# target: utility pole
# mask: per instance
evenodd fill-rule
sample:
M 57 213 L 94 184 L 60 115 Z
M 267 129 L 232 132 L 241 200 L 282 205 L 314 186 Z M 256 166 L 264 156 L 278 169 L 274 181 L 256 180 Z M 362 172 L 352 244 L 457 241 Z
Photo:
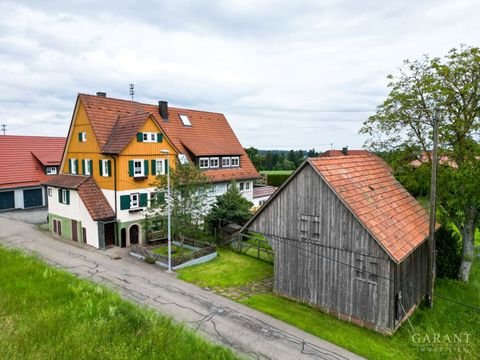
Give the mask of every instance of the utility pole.
M 129 85 L 129 92 L 131 97 L 132 103 L 134 100 L 134 85 L 135 84 L 131 83 Z
M 7 125 L 5 124 L 1 124 L 1 130 L 3 133 L 3 135 L 6 135 Z
M 441 114 L 440 109 L 436 108 L 434 114 L 433 142 L 433 146 L 431 160 L 431 167 L 432 165 L 431 174 L 430 209 L 429 236 L 428 241 L 428 258 L 427 265 L 428 263 L 427 284 L 427 306 L 431 309 L 433 306 L 433 298 L 436 269 L 436 264 L 435 255 L 436 251 L 435 246 L 435 238 L 436 212 L 436 185 L 437 181 L 438 145 L 438 133 L 439 123 L 441 120 Z

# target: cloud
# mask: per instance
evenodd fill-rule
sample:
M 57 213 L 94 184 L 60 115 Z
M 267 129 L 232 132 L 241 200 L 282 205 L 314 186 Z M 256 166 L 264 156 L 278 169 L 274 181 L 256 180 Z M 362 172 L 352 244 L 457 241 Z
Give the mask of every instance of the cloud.
M 377 0 L 355 1 L 329 1 L 217 0 L 206 2 L 181 0 L 172 2 L 144 1 L 19 1 L 1 2 L 0 13 L 9 15 L 0 18 L 0 123 L 7 123 L 10 134 L 66 135 L 77 93 L 103 91 L 114 97 L 128 98 L 128 84 L 134 82 L 136 100 L 155 103 L 161 98 L 176 106 L 224 112 L 243 144 L 262 148 L 327 147 L 333 142 L 337 146 L 360 147 L 366 138 L 357 134 L 360 126 L 387 94 L 386 74 L 395 72 L 405 58 L 415 59 L 426 53 L 440 57 L 450 48 L 462 43 L 478 45 L 480 24 L 475 17 L 480 5 L 469 1 L 419 1 L 386 2 Z

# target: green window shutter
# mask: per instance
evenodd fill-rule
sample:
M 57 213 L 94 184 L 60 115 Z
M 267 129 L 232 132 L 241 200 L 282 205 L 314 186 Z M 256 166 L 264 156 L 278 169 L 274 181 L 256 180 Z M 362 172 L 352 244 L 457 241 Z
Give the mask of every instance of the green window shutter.
M 156 175 L 156 160 L 151 160 L 151 169 L 152 175 Z
M 157 195 L 157 201 L 159 205 L 164 204 L 165 204 L 166 201 L 165 192 L 158 192 Z
M 169 164 L 168 159 L 165 159 L 164 163 L 165 165 L 164 164 L 165 168 L 165 174 L 168 174 L 169 170 Z
M 120 198 L 120 208 L 121 210 L 125 210 L 130 209 L 130 196 L 128 195 L 121 195 Z
M 66 190 L 66 204 L 70 204 L 70 190 Z
M 78 163 L 78 159 L 75 159 L 75 165 L 76 173 L 78 174 L 80 173 Z
M 62 200 L 62 189 L 58 189 L 58 200 L 61 204 Z
M 103 170 L 102 161 L 100 158 L 99 163 L 99 172 L 100 176 L 103 176 Z
M 146 207 L 147 205 L 148 194 L 146 193 L 141 193 L 140 196 L 140 207 Z
M 134 176 L 134 164 L 133 160 L 129 160 L 129 176 L 132 177 Z
M 144 160 L 144 175 L 147 176 L 149 175 L 149 167 L 148 162 L 149 164 L 148 160 Z
M 94 176 L 93 175 L 93 160 L 89 160 L 90 175 Z
M 80 131 L 78 134 L 78 139 L 81 143 L 82 141 L 82 134 Z
M 111 160 L 107 160 L 107 171 L 109 172 L 106 174 L 110 177 L 112 175 L 111 170 Z
M 163 141 L 163 134 L 161 133 L 157 133 L 157 142 L 160 143 Z
M 82 159 L 82 169 L 83 173 L 81 174 L 86 175 L 86 163 L 84 159 Z
M 139 132 L 138 134 L 137 132 L 137 141 L 139 142 L 143 142 L 143 133 Z
M 69 159 L 68 162 L 68 173 L 70 173 L 71 175 L 72 171 L 72 159 Z

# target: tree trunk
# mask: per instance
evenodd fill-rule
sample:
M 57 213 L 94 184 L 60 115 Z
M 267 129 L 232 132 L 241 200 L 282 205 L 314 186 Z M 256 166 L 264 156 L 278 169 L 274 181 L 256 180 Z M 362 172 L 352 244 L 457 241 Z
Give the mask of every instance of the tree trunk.
M 477 218 L 478 213 L 476 207 L 471 207 L 466 209 L 465 214 L 465 222 L 463 227 L 461 230 L 463 247 L 461 265 L 459 271 L 459 277 L 463 282 L 468 282 L 471 267 L 474 256 L 474 244 L 475 226 Z

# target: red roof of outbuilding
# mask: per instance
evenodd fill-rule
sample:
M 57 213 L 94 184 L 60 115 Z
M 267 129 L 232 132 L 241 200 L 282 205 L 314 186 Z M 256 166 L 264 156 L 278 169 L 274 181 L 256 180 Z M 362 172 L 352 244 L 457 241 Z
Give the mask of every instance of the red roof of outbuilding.
M 66 141 L 65 137 L 26 136 L 5 135 L 0 137 L 0 188 L 10 188 L 39 185 L 50 177 L 44 173 L 43 166 L 59 166 Z
M 115 214 L 112 208 L 108 202 L 105 196 L 95 181 L 91 176 L 72 175 L 66 174 L 62 174 L 53 176 L 47 180 L 44 184 L 53 187 L 70 189 L 78 191 L 79 195 L 93 220 L 97 221 L 100 220 L 113 218 Z
M 406 191 L 403 187 L 394 177 L 388 165 L 380 158 L 368 152 L 361 155 L 343 155 L 312 158 L 308 161 L 332 189 L 394 260 L 400 262 L 407 256 L 427 238 L 429 231 L 429 215 L 416 199 Z
M 256 170 L 223 114 L 218 113 L 168 107 L 168 120 L 163 120 L 159 113 L 158 105 L 145 104 L 124 100 L 83 94 L 79 94 L 79 100 L 83 103 L 99 144 L 103 151 L 109 151 L 113 143 L 117 143 L 115 127 L 118 126 L 119 117 L 134 115 L 141 113 L 150 113 L 159 126 L 178 151 L 191 159 L 191 156 L 240 155 L 240 167 L 205 171 L 205 173 L 213 182 L 228 181 L 235 179 L 246 179 L 259 178 L 260 174 Z M 179 115 L 187 115 L 192 126 L 184 126 Z
M 275 191 L 276 191 L 277 187 L 271 186 L 263 186 L 259 187 L 254 187 L 253 190 L 253 198 L 263 197 L 272 195 Z

